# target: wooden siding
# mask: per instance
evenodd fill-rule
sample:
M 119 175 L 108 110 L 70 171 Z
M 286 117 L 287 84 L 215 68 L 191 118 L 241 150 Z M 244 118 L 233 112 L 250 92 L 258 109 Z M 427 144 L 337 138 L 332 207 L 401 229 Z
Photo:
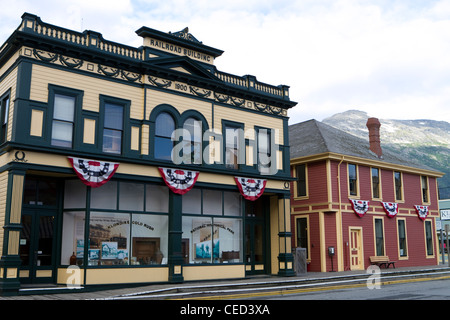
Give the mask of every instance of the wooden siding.
M 52 84 L 69 88 L 84 91 L 83 100 L 83 110 L 87 110 L 95 112 L 99 112 L 99 95 L 104 95 L 131 101 L 130 112 L 130 118 L 139 120 L 143 120 L 144 104 L 144 89 L 135 86 L 122 84 L 116 81 L 110 81 L 54 68 L 33 64 L 32 73 L 32 77 L 30 93 L 30 99 L 46 103 L 48 102 L 48 85 Z
M 349 200 L 347 166 L 345 161 L 339 166 L 340 161 L 331 160 L 328 177 L 331 188 L 334 213 L 326 207 L 327 191 L 326 160 L 307 163 L 309 196 L 305 198 L 295 199 L 293 193 L 294 189 L 291 185 L 291 223 L 295 226 L 295 218 L 307 215 L 309 219 L 310 258 L 309 271 L 331 271 L 331 260 L 326 251 L 329 246 L 339 247 L 338 241 L 342 241 L 342 252 L 337 251 L 333 261 L 333 268 L 337 271 L 338 261 L 337 255 L 342 254 L 342 265 L 339 271 L 348 270 L 350 266 L 348 247 L 349 239 L 349 227 L 361 227 L 364 247 L 363 255 L 364 259 L 364 269 L 370 265 L 369 257 L 375 255 L 374 216 L 383 220 L 384 242 L 385 254 L 397 262 L 395 267 L 436 265 L 437 261 L 437 245 L 435 237 L 435 219 L 439 216 L 437 200 L 436 178 L 428 177 L 430 199 L 428 220 L 432 222 L 433 234 L 434 255 L 430 256 L 426 255 L 424 222 L 418 217 L 414 205 L 423 205 L 420 179 L 421 175 L 402 171 L 403 178 L 404 200 L 397 201 L 399 208 L 398 217 L 388 218 L 380 202 L 395 202 L 393 170 L 380 168 L 381 186 L 381 199 L 373 199 L 371 189 L 371 167 L 358 164 L 358 196 L 353 198 L 370 201 L 369 211 L 362 217 L 357 216 L 353 210 Z M 397 218 L 404 219 L 406 224 L 407 244 L 408 256 L 399 258 Z M 339 189 L 341 193 L 342 226 L 340 235 L 337 223 L 339 219 Z M 340 189 L 337 180 L 338 167 L 340 171 Z M 296 243 L 296 233 L 291 241 L 294 248 Z M 321 229 L 319 216 L 323 215 L 323 225 Z M 320 233 L 322 229 L 324 233 L 321 241 Z M 292 172 L 296 169 L 293 165 Z
M 6 201 L 8 186 L 8 172 L 2 172 L 4 173 L 0 173 L 0 184 L 3 188 L 0 188 L 0 226 L 2 226 L 0 229 L 0 255 L 3 255 L 3 248 L 4 230 L 3 226 L 5 226 L 6 205 Z
M 16 66 L 0 83 L 0 97 L 10 89 L 10 100 L 9 107 L 8 124 L 7 137 L 7 141 L 11 140 L 12 131 L 12 127 L 14 111 L 16 92 L 16 88 L 18 68 Z M 0 71 L 0 76 L 7 70 L 5 65 Z

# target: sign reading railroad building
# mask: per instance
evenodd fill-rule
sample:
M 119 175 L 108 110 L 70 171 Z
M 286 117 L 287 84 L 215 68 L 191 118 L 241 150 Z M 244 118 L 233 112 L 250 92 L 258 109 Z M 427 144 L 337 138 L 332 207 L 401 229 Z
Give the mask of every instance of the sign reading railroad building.
M 188 57 L 192 59 L 206 63 L 213 64 L 214 62 L 214 57 L 210 55 L 201 52 L 186 48 L 167 42 L 150 38 L 146 38 L 144 45 L 152 48 L 179 55 Z

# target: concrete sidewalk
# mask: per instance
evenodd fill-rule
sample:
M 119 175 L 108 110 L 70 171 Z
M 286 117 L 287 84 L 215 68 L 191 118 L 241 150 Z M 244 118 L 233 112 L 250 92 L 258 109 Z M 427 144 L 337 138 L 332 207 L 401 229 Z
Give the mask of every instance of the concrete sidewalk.
M 44 288 L 36 287 L 22 288 L 19 296 L 0 297 L 0 300 L 126 300 L 142 298 L 160 300 L 184 297 L 195 299 L 198 295 L 211 293 L 218 294 L 222 292 L 243 292 L 247 290 L 255 292 L 270 287 L 320 285 L 326 285 L 331 283 L 351 281 L 365 281 L 374 273 L 369 273 L 365 270 L 359 271 L 327 272 L 310 272 L 293 277 L 264 276 L 252 277 L 236 280 L 221 280 L 194 282 L 188 282 L 177 284 L 155 284 L 116 289 L 97 290 L 93 288 L 71 289 L 64 287 L 48 287 Z M 405 268 L 395 268 L 381 269 L 381 278 L 390 276 L 407 277 L 431 276 L 446 273 L 450 276 L 450 267 L 446 264 L 442 265 Z

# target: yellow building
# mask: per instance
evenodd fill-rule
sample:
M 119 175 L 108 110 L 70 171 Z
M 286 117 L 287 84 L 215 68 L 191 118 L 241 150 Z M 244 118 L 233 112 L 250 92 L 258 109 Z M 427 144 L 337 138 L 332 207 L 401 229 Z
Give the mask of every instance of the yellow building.
M 37 16 L 25 13 L 19 26 L 0 48 L 0 104 L 1 110 L 0 153 L 0 251 L 0 287 L 3 294 L 20 294 L 28 284 L 47 283 L 82 287 L 241 278 L 255 274 L 293 275 L 290 218 L 288 109 L 297 104 L 289 100 L 288 86 L 274 86 L 258 82 L 255 76 L 238 76 L 218 71 L 213 62 L 224 52 L 202 44 L 187 29 L 171 34 L 144 27 L 135 32 L 143 39 L 143 46 L 136 48 L 103 39 L 102 34 L 92 31 L 77 32 L 45 23 Z

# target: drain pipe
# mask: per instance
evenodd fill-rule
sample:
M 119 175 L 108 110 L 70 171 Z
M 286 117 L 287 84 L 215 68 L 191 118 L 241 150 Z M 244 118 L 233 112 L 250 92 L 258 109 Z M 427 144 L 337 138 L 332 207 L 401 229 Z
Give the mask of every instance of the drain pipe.
M 341 190 L 340 171 L 340 167 L 343 161 L 344 161 L 344 157 L 342 154 L 341 159 L 341 160 L 338 165 L 338 172 L 337 176 L 338 190 L 339 210 L 340 222 L 341 235 L 343 233 L 342 226 L 342 216 L 341 205 L 342 201 L 341 196 Z M 347 254 L 348 248 L 347 248 L 343 250 L 345 250 L 347 258 L 346 260 L 348 260 L 348 258 Z M 345 264 L 347 264 L 347 269 L 348 267 L 348 261 L 345 261 Z M 344 243 L 342 243 L 343 249 L 344 247 Z M 344 264 L 344 266 L 344 271 L 346 268 Z

